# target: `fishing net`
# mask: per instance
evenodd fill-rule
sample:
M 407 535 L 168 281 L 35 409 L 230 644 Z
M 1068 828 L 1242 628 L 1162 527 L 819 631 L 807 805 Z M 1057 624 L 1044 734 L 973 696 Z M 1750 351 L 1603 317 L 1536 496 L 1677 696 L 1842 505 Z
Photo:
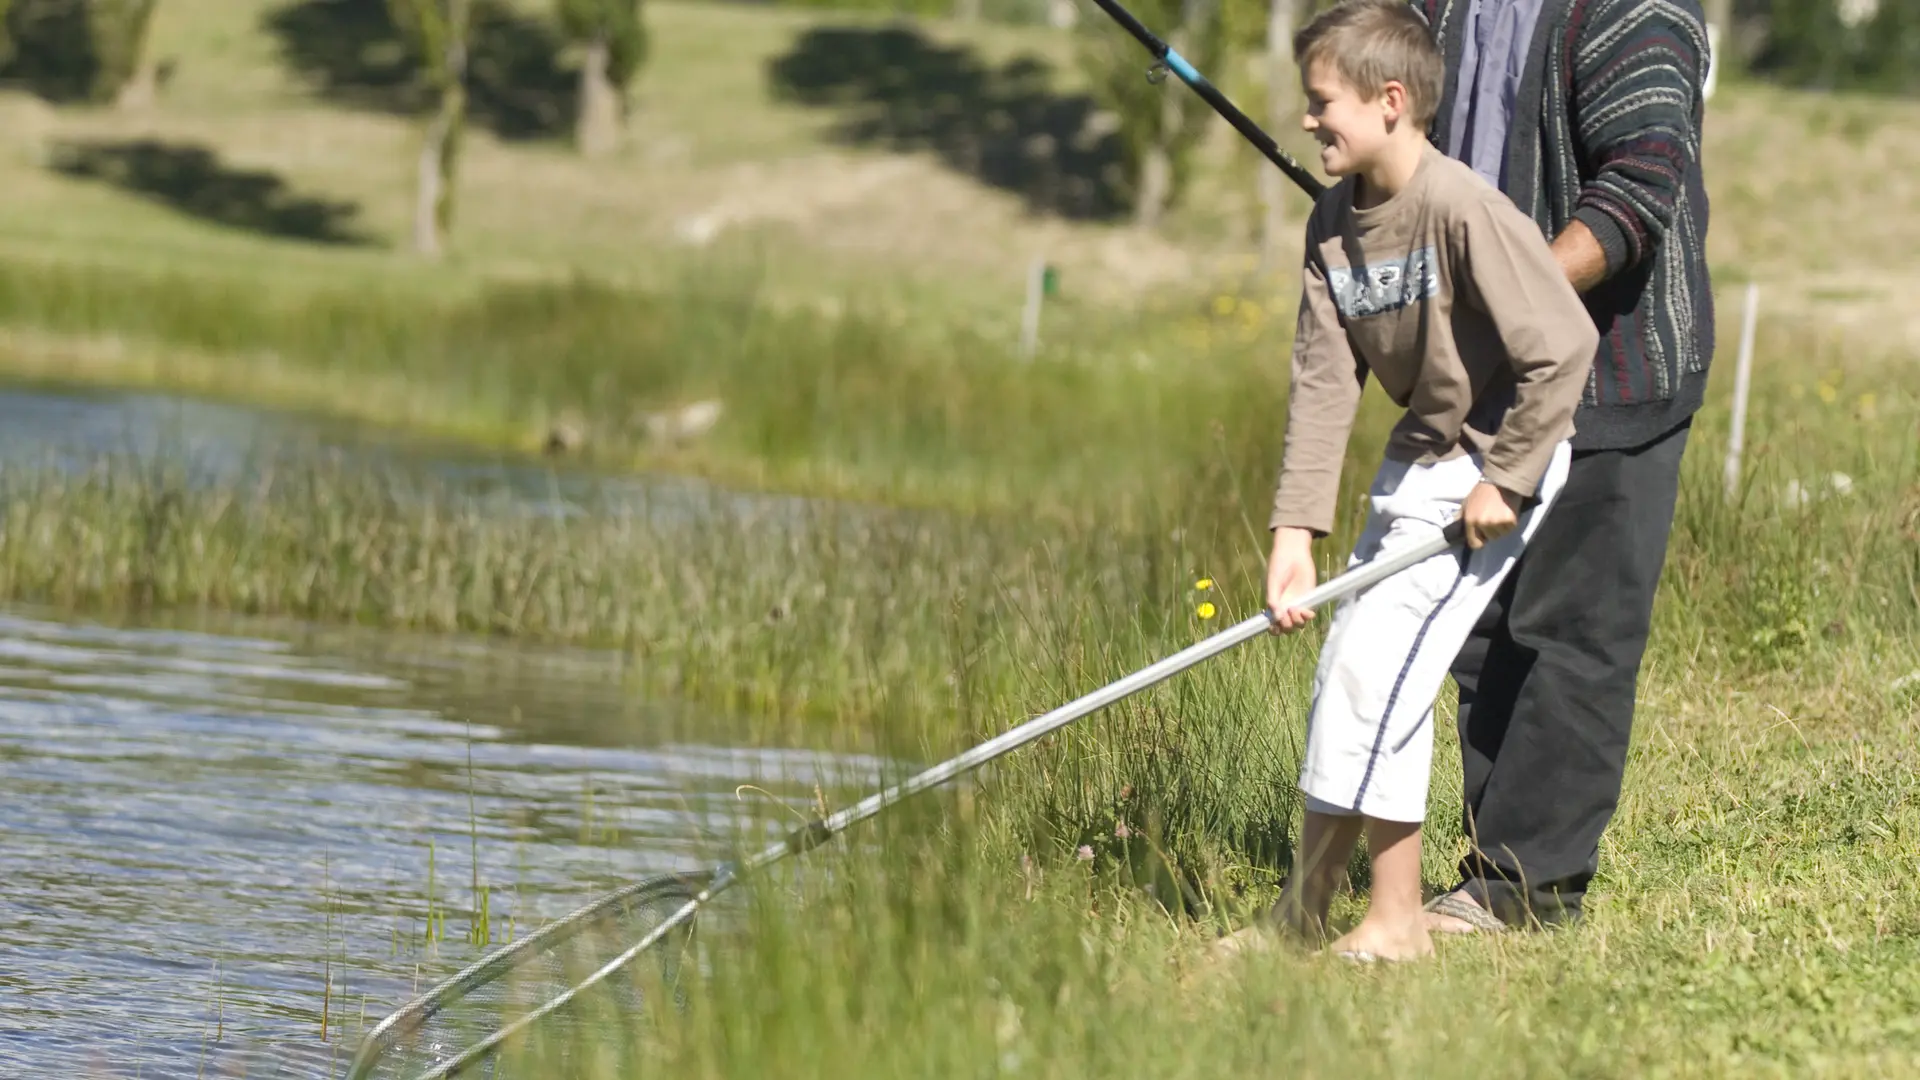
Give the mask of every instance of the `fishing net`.
M 675 995 L 679 970 L 689 951 L 694 920 L 687 918 L 646 949 L 627 956 L 713 881 L 712 871 L 656 876 L 615 891 L 512 944 L 496 950 L 407 1003 L 368 1034 L 347 1075 L 349 1080 L 426 1080 L 459 1075 L 503 1080 L 520 1074 L 513 1062 L 524 1055 L 546 1075 L 579 1055 L 604 1055 L 608 1046 L 631 1037 L 634 1018 L 661 995 Z M 562 1003 L 495 1051 L 476 1056 L 473 1050 L 536 1012 L 564 999 Z M 579 987 L 611 964 L 618 967 L 582 991 Z
M 787 857 L 809 850 L 906 798 L 935 787 L 1240 644 L 1268 634 L 1272 624 L 1264 611 L 1006 732 L 825 818 L 810 822 L 749 859 L 699 873 L 661 875 L 615 891 L 515 944 L 498 950 L 409 1003 L 367 1034 L 346 1080 L 436 1080 L 457 1075 L 482 1075 L 495 1080 L 518 1077 L 633 1076 L 649 1045 L 635 1040 L 635 1025 L 667 999 L 679 1003 L 679 972 L 691 958 L 692 915 L 733 884 Z M 1311 610 L 1344 598 L 1462 543 L 1464 523 L 1457 519 L 1440 534 L 1351 569 L 1294 600 Z M 514 1058 L 528 1063 L 516 1073 Z

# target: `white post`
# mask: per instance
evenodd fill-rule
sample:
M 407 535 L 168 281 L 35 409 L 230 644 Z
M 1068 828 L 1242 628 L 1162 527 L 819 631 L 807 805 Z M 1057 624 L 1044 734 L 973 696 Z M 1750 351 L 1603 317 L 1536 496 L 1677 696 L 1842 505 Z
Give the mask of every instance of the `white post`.
M 1746 292 L 1746 301 L 1736 366 L 1734 394 L 1729 440 L 1724 472 L 1725 493 L 1730 498 L 1734 496 L 1738 488 L 1744 439 L 1744 431 L 1749 392 L 1751 367 L 1758 306 L 1758 283 L 1749 282 Z
M 1044 257 L 1035 257 L 1030 263 L 1027 281 L 1025 303 L 1022 320 L 1020 350 L 1022 356 L 1030 358 L 1036 353 L 1041 309 L 1043 298 L 1046 263 Z
M 1719 56 L 1722 32 L 1719 24 L 1710 21 L 1706 26 L 1708 42 L 1708 62 L 1702 86 L 1702 101 L 1711 101 L 1716 88 L 1718 69 L 1720 65 Z

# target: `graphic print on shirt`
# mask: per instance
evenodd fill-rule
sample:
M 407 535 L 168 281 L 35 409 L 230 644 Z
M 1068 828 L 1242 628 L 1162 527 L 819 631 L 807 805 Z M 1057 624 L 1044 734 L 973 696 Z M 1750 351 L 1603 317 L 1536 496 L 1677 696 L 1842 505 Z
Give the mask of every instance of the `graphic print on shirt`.
M 1434 246 L 1428 246 L 1412 252 L 1404 258 L 1355 267 L 1328 267 L 1328 282 L 1337 308 L 1343 317 L 1352 320 L 1398 310 L 1438 295 L 1440 283 Z

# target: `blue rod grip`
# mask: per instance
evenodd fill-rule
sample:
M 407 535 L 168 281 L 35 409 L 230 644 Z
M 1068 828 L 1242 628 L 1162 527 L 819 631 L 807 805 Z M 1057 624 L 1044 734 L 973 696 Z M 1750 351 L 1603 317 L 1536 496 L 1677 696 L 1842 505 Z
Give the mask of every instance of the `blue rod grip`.
M 1195 85 L 1205 81 L 1200 74 L 1188 61 L 1172 48 L 1168 48 L 1165 54 L 1164 61 L 1182 80 L 1190 85 Z

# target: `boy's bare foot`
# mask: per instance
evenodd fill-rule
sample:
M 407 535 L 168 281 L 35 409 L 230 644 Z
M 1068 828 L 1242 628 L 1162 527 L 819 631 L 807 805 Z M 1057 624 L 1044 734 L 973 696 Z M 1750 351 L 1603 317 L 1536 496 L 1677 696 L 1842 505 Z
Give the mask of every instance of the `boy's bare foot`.
M 1406 922 L 1378 920 L 1367 918 L 1350 932 L 1334 941 L 1329 948 L 1337 955 L 1351 955 L 1356 958 L 1395 961 L 1411 960 L 1433 955 L 1434 948 L 1424 920 L 1414 919 Z
M 1255 918 L 1251 924 L 1214 942 L 1210 950 L 1216 957 L 1244 953 L 1264 953 L 1285 942 L 1319 944 L 1327 940 L 1323 923 L 1303 908 L 1298 895 L 1290 887 L 1278 902 Z
M 1281 898 L 1264 914 L 1262 921 L 1275 931 L 1314 943 L 1326 941 L 1325 913 L 1331 902 L 1330 890 L 1311 890 L 1319 895 L 1307 895 L 1309 890 L 1298 890 L 1289 883 Z

